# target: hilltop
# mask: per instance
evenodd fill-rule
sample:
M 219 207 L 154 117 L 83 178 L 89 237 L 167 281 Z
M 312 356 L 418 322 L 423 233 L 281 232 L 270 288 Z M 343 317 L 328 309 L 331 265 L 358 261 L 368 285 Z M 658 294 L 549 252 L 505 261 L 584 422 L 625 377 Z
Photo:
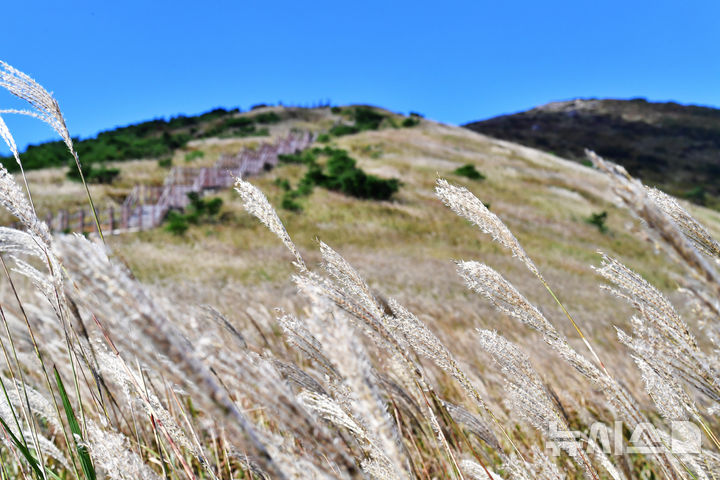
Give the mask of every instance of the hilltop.
M 720 206 L 720 185 L 717 181 L 720 170 L 720 109 L 697 106 L 687 106 L 674 103 L 653 103 L 642 99 L 618 100 L 577 99 L 551 103 L 527 111 L 469 123 L 464 127 L 490 136 L 515 142 L 563 157 L 581 162 L 585 160 L 584 149 L 588 148 L 609 159 L 626 167 L 631 174 L 676 196 L 687 198 L 696 203 L 716 207 Z

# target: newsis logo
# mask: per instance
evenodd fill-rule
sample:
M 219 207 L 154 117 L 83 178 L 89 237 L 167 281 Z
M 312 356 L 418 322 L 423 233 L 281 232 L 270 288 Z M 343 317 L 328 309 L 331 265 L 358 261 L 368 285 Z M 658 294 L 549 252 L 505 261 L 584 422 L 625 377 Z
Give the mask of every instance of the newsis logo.
M 579 449 L 589 452 L 594 448 L 598 448 L 608 455 L 637 454 L 649 455 L 669 452 L 678 455 L 699 454 L 701 450 L 701 429 L 695 424 L 688 421 L 671 421 L 671 431 L 670 435 L 649 423 L 640 423 L 631 431 L 629 439 L 625 440 L 622 422 L 616 420 L 612 428 L 603 423 L 597 422 L 591 425 L 588 434 L 579 431 L 565 430 L 558 429 L 558 425 L 554 423 L 550 424 L 548 448 L 552 456 L 558 456 L 562 450 L 573 457 Z M 591 447 L 590 443 L 594 443 L 595 447 Z

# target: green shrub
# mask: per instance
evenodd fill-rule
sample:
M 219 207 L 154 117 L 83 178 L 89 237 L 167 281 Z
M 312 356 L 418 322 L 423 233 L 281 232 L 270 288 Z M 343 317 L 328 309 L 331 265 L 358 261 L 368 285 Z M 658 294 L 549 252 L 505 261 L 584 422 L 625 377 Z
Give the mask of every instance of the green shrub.
M 261 103 L 253 105 L 250 108 L 250 110 L 254 110 L 270 106 L 270 105 L 264 103 Z
M 250 129 L 254 129 L 254 122 L 252 118 L 246 117 L 232 117 L 234 118 L 229 118 L 223 121 L 223 126 L 227 129 L 231 128 Z
M 246 134 L 240 135 L 238 136 L 269 136 L 269 130 L 266 128 L 262 128 Z
M 412 117 L 408 117 L 402 120 L 402 127 L 407 127 L 405 128 L 413 127 L 419 124 L 420 122 L 418 118 Z
M 283 190 L 285 191 L 289 191 L 291 190 L 291 186 L 288 180 L 283 178 L 277 178 L 274 183 Z
M 165 228 L 172 233 L 177 235 L 181 235 L 185 233 L 191 224 L 195 225 L 203 223 L 216 223 L 220 217 L 220 211 L 223 203 L 221 198 L 217 197 L 209 199 L 204 199 L 196 192 L 189 192 L 188 196 L 190 203 L 183 213 L 171 210 L 167 216 Z
M 265 124 L 272 124 L 277 123 L 281 121 L 281 117 L 277 113 L 273 112 L 267 112 L 261 113 L 256 115 L 251 118 L 258 123 Z
M 318 135 L 317 140 L 318 142 L 322 143 L 326 143 L 330 142 L 331 138 L 329 134 L 325 133 Z
M 281 202 L 281 206 L 283 209 L 295 212 L 299 212 L 302 211 L 302 207 L 299 203 L 295 201 L 294 197 L 287 192 L 283 196 Z
M 316 163 L 310 166 L 303 180 L 308 184 L 318 185 L 331 190 L 339 191 L 347 195 L 361 198 L 383 200 L 387 200 L 399 189 L 400 183 L 397 179 L 382 179 L 373 175 L 367 174 L 356 166 L 356 161 L 350 157 L 345 150 L 330 150 L 330 155 L 326 167 L 327 173 Z
M 357 133 L 360 131 L 356 126 L 350 125 L 341 124 L 333 127 L 329 130 L 329 134 L 338 137 Z
M 484 180 L 486 177 L 480 172 L 476 169 L 474 165 L 470 164 L 466 164 L 453 171 L 454 174 L 466 177 L 475 180 Z
M 158 160 L 158 166 L 162 168 L 170 168 L 172 165 L 172 158 L 170 157 L 166 157 Z
M 331 107 L 331 112 L 334 114 L 339 114 L 342 112 L 342 108 L 338 106 L 335 106 Z
M 705 205 L 707 201 L 707 195 L 706 191 L 703 187 L 699 186 L 691 189 L 691 190 L 684 192 L 683 196 L 690 201 L 699 205 Z
M 608 229 L 606 224 L 607 216 L 608 215 L 606 211 L 603 211 L 599 213 L 594 213 L 589 217 L 584 220 L 589 224 L 595 225 L 601 233 L 607 233 Z
M 185 154 L 184 159 L 186 162 L 190 162 L 196 159 L 203 158 L 205 154 L 204 153 L 204 152 L 199 150 L 195 150 Z
M 111 184 L 120 173 L 120 170 L 116 168 L 108 168 L 102 165 L 98 167 L 86 162 L 87 163 L 81 163 L 82 175 L 87 183 L 106 184 Z M 68 163 L 68 167 L 67 178 L 73 181 L 81 181 L 81 175 L 73 158 Z
M 166 230 L 171 233 L 178 236 L 185 234 L 189 227 L 188 219 L 182 214 L 172 209 L 168 214 L 165 226 Z
M 278 162 L 281 164 L 300 164 L 304 163 L 302 154 L 298 152 L 294 153 L 288 154 L 278 154 Z
M 120 173 L 120 170 L 117 168 L 109 168 L 103 166 L 96 168 L 91 168 L 89 174 L 85 179 L 90 183 L 111 184 Z
M 83 177 L 87 179 L 88 176 L 92 167 L 91 163 L 83 162 L 80 163 L 81 166 L 82 176 L 81 176 L 74 159 L 71 159 L 67 161 L 68 169 L 66 176 L 67 178 L 73 181 L 81 181 Z
M 377 130 L 382 122 L 386 117 L 369 107 L 361 106 L 353 108 L 353 116 L 355 121 L 355 125 L 360 131 L 369 130 Z

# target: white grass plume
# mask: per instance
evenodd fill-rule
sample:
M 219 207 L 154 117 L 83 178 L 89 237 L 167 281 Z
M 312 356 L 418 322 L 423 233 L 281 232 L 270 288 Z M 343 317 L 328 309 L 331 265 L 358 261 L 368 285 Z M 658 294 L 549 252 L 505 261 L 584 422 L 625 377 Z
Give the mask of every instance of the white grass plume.
M 280 220 L 276 212 L 270 204 L 265 195 L 256 187 L 250 183 L 238 177 L 236 178 L 235 189 L 240 195 L 243 201 L 244 208 L 251 214 L 257 218 L 273 233 L 277 236 L 294 256 L 298 267 L 305 271 L 306 266 L 297 248 L 290 238 L 284 226 Z
M 4 110 L 0 113 L 16 113 L 35 117 L 47 123 L 61 136 L 71 151 L 73 150 L 72 140 L 66 126 L 64 118 L 57 102 L 50 93 L 28 75 L 16 69 L 5 62 L 0 61 L 0 86 L 6 89 L 12 94 L 28 102 L 35 110 Z
M 708 255 L 720 260 L 720 245 L 700 223 L 685 209 L 680 204 L 675 198 L 655 188 L 645 186 L 646 193 L 664 213 L 670 217 L 680 229 L 685 236 L 701 251 Z
M 530 363 L 528 356 L 516 346 L 495 332 L 488 330 L 478 330 L 479 342 L 483 349 L 490 353 L 500 367 L 506 382 L 506 390 L 509 394 L 512 412 L 519 413 L 547 438 L 552 441 L 551 434 L 552 428 L 559 433 L 570 432 L 566 421 L 556 407 L 540 377 Z M 561 443 L 566 452 L 580 465 L 588 479 L 595 480 L 600 479 L 597 472 L 587 456 L 579 446 L 573 442 L 568 441 Z
M 526 253 L 516 238 L 503 222 L 482 203 L 478 198 L 465 188 L 451 185 L 444 179 L 438 179 L 435 190 L 438 197 L 452 210 L 458 215 L 466 219 L 477 226 L 485 233 L 491 235 L 494 241 L 511 251 L 512 255 L 520 259 L 533 274 L 542 279 L 542 277 L 538 269 Z

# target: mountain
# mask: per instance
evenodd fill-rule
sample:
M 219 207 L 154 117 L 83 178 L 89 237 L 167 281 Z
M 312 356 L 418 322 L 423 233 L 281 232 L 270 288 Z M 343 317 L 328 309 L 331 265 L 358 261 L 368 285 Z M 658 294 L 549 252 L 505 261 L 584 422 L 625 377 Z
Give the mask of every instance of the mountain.
M 604 157 L 626 167 L 631 174 L 674 195 L 716 208 L 720 206 L 720 109 L 706 107 L 681 105 L 673 102 L 663 103 L 649 102 L 643 99 L 619 100 L 578 99 L 551 103 L 523 112 L 467 123 L 465 127 L 486 135 L 515 142 L 577 161 L 585 162 L 584 149 L 590 149 Z

